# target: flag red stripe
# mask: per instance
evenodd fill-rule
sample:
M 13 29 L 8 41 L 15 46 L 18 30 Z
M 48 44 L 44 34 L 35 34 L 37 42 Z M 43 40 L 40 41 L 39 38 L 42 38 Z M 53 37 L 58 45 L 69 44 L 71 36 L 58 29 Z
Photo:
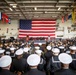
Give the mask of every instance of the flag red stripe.
M 55 24 L 57 22 L 51 22 L 49 21 L 50 22 L 45 21 L 41 21 L 37 22 L 39 21 L 35 22 L 37 21 L 32 21 L 32 24 Z
M 48 27 L 44 28 L 39 28 L 35 27 L 37 28 L 32 28 L 32 30 L 55 30 L 57 28 L 46 28 Z
M 55 27 L 55 25 L 46 25 L 42 24 L 44 25 L 31 25 L 34 27 Z
M 29 36 L 48 36 L 48 34 L 33 34 L 29 34 Z M 28 34 L 20 34 L 20 36 L 26 36 Z M 49 34 L 51 36 L 55 36 L 55 34 Z

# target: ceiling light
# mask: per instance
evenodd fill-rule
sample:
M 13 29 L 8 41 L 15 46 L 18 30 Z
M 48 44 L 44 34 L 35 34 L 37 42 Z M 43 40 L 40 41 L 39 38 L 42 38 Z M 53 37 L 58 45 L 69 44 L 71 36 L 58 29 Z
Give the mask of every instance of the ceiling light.
M 60 7 L 57 9 L 60 10 L 62 8 Z
M 44 12 L 47 13 L 47 11 Z
M 51 16 L 54 17 L 58 17 L 55 15 Z
M 14 5 L 15 6 L 11 6 L 14 8 L 18 7 Z
M 37 7 L 35 7 L 34 10 L 37 10 Z
M 18 7 L 17 6 L 17 4 L 10 4 L 10 6 L 12 6 L 14 8 Z
M 17 6 L 17 4 L 10 4 L 10 6 Z
M 9 7 L 10 11 L 14 11 L 12 10 L 14 9 L 10 8 Z
M 40 16 L 34 16 L 36 18 Z

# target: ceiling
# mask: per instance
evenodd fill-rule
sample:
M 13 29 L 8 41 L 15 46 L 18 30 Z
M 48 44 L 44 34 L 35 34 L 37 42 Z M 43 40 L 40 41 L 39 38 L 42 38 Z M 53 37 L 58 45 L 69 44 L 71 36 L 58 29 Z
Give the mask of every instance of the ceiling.
M 0 0 L 0 11 L 7 14 L 11 19 L 47 19 L 54 18 L 55 19 L 60 18 L 64 15 L 69 14 L 72 12 L 72 9 L 76 2 L 76 0 Z M 57 9 L 60 7 L 60 10 Z M 15 8 L 14 6 L 15 4 Z

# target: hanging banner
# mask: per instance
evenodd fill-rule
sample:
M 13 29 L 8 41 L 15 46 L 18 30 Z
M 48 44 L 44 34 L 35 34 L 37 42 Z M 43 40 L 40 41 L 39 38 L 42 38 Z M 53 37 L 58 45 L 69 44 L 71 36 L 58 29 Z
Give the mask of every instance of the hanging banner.
M 72 21 L 75 25 L 76 21 L 76 10 L 75 6 L 72 10 Z
M 0 21 L 2 18 L 2 13 L 0 11 Z
M 74 8 L 75 19 L 74 24 L 76 24 L 76 8 Z

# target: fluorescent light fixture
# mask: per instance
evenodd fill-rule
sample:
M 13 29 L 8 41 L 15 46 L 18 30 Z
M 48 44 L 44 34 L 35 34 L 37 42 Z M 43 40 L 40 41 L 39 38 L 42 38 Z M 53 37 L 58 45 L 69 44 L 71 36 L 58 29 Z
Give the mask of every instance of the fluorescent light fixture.
M 54 15 L 53 15 L 52 17 L 58 17 Z
M 33 16 L 36 17 L 40 17 L 38 16 Z
M 17 6 L 17 4 L 10 4 L 10 6 L 12 6 L 14 8 L 18 7 Z
M 11 11 L 13 11 L 13 9 L 11 8 L 8 9 Z
M 11 6 L 14 8 L 18 7 L 14 5 L 15 6 Z
M 37 10 L 37 7 L 35 7 L 34 10 Z
M 16 6 L 18 4 L 10 4 L 10 6 Z
M 60 7 L 57 9 L 60 10 L 62 8 Z
M 47 11 L 44 12 L 47 13 Z

